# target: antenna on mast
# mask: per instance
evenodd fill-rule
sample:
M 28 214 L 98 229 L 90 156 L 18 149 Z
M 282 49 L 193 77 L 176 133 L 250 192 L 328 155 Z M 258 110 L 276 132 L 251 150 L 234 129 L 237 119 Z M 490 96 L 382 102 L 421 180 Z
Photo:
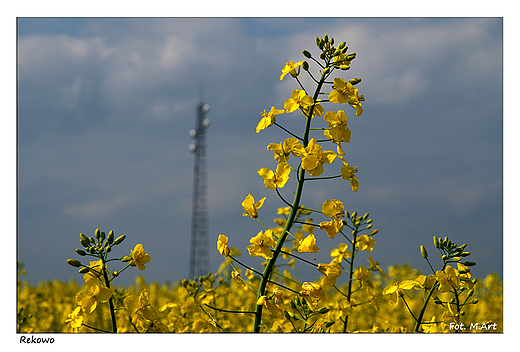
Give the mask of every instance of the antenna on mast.
M 205 116 L 209 111 L 209 105 L 203 103 L 203 87 L 199 87 L 200 101 L 197 107 L 197 111 L 196 128 L 190 131 L 190 137 L 194 138 L 194 143 L 190 144 L 189 149 L 195 156 L 193 191 L 192 217 L 191 240 L 191 244 L 189 274 L 189 278 L 207 275 L 209 267 L 208 240 L 208 223 L 207 200 L 206 156 L 205 131 L 209 125 L 209 121 Z

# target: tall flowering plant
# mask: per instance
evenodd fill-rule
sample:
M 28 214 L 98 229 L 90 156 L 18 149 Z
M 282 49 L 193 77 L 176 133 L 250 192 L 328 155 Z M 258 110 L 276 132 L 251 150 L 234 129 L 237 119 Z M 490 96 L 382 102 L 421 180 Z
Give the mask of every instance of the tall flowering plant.
M 268 331 L 294 331 L 298 332 L 329 331 L 334 324 L 335 331 L 347 332 L 349 319 L 355 308 L 370 303 L 377 311 L 381 295 L 390 295 L 390 303 L 404 302 L 415 322 L 414 331 L 436 331 L 440 328 L 445 329 L 447 321 L 459 322 L 463 306 L 477 302 L 467 300 L 472 295 L 475 282 L 470 279 L 469 261 L 461 262 L 461 257 L 470 254 L 447 239 L 435 242 L 442 255 L 443 267 L 434 274 L 391 284 L 381 292 L 377 290 L 372 280 L 372 272 L 384 273 L 379 264 L 369 254 L 368 265 L 355 268 L 354 261 L 360 251 L 371 253 L 376 242 L 374 237 L 379 231 L 373 228 L 368 213 L 362 216 L 345 211 L 343 201 L 336 199 L 323 200 L 319 209 L 307 208 L 301 202 L 305 182 L 341 178 L 348 182 L 347 188 L 354 192 L 358 191 L 357 167 L 350 165 L 345 156 L 344 148 L 351 140 L 351 131 L 348 126 L 348 116 L 362 116 L 364 97 L 356 87 L 361 82 L 360 78 L 344 79 L 343 74 L 350 69 L 357 53 L 349 53 L 345 41 L 335 45 L 334 38 L 314 38 L 319 52 L 317 56 L 306 50 L 302 52 L 305 59 L 299 62 L 288 61 L 282 69 L 280 80 L 291 77 L 297 86 L 285 101 L 283 108 L 274 106 L 263 111 L 255 133 L 274 126 L 286 132 L 289 136 L 279 143 L 269 143 L 266 150 L 274 152 L 275 168 L 262 167 L 257 171 L 267 189 L 274 191 L 284 205 L 277 213 L 283 217 L 274 220 L 279 225 L 271 229 L 261 221 L 259 212 L 268 197 L 257 200 L 249 193 L 243 202 L 244 215 L 256 220 L 264 228 L 251 238 L 247 248 L 249 256 L 263 259 L 263 271 L 258 271 L 237 259 L 234 251 L 228 247 L 228 237 L 222 234 L 217 239 L 217 249 L 233 267 L 232 277 L 257 292 L 256 309 L 231 311 L 205 304 L 216 311 L 241 314 L 250 314 L 254 316 L 253 332 Z M 314 266 L 323 278 L 317 282 L 300 282 L 292 278 L 287 270 L 281 273 L 279 269 L 282 265 L 294 266 L 295 260 Z M 318 237 L 334 239 L 339 235 L 344 241 L 331 251 L 332 262 L 316 264 L 304 258 L 305 254 L 319 252 Z M 442 326 L 433 317 L 430 322 L 423 319 L 430 299 L 446 308 L 446 316 L 441 320 Z M 414 314 L 405 298 L 409 289 L 424 290 L 424 300 L 420 312 Z M 301 115 L 304 127 L 300 134 L 289 130 L 279 121 L 293 113 Z M 335 289 L 345 299 L 325 307 L 318 307 L 329 288 Z M 281 193 L 291 176 L 297 180 L 292 200 L 286 199 Z M 278 318 L 270 327 L 265 324 L 265 310 L 271 315 L 283 314 L 286 321 L 284 326 Z M 346 289 L 337 287 L 336 281 L 345 271 L 348 275 Z M 300 79 L 302 74 L 308 74 L 314 87 L 306 87 Z M 234 263 L 246 268 L 249 280 L 243 279 Z M 439 298 L 437 292 L 454 294 L 451 300 Z M 356 291 L 363 300 L 357 301 L 352 297 Z M 428 261 L 425 247 L 421 247 L 422 256 Z M 448 262 L 457 262 L 458 269 L 448 266 Z M 321 217 L 321 221 L 315 222 L 313 216 Z M 465 301 L 460 300 L 465 292 Z M 251 280 L 256 275 L 258 281 Z M 284 259 L 289 262 L 281 264 Z
M 317 325 L 307 322 L 312 316 L 326 314 L 330 309 L 315 310 L 317 302 L 323 297 L 324 291 L 320 283 L 304 282 L 298 291 L 273 280 L 274 274 L 290 279 L 275 270 L 281 256 L 300 260 L 314 266 L 323 274 L 326 284 L 334 285 L 346 266 L 351 278 L 355 278 L 353 262 L 358 250 L 372 251 L 376 230 L 361 234 L 372 227 L 368 214 L 361 216 L 345 213 L 343 201 L 335 199 L 325 200 L 319 209 L 306 208 L 301 203 L 304 184 L 310 181 L 344 178 L 352 191 L 357 192 L 359 185 L 357 177 L 358 168 L 350 165 L 345 158 L 344 143 L 350 143 L 351 132 L 348 126 L 347 115 L 361 116 L 363 112 L 362 104 L 364 97 L 355 86 L 362 81 L 358 78 L 347 79 L 333 76 L 336 72 L 343 73 L 349 69 L 357 54 L 349 52 L 345 41 L 336 46 L 334 40 L 326 35 L 322 38 L 316 37 L 316 45 L 320 52 L 316 57 L 305 49 L 302 53 L 306 60 L 295 62 L 289 60 L 282 69 L 280 80 L 290 77 L 295 80 L 297 86 L 285 101 L 282 109 L 272 106 L 268 112 L 264 110 L 262 117 L 256 128 L 257 133 L 274 125 L 288 133 L 288 138 L 281 142 L 268 144 L 267 150 L 274 152 L 274 158 L 277 163 L 275 168 L 262 167 L 257 171 L 267 188 L 274 191 L 286 206 L 278 211 L 284 216 L 278 228 L 270 229 L 260 221 L 258 211 L 266 201 L 266 197 L 256 201 L 250 193 L 243 202 L 244 215 L 257 220 L 265 229 L 249 240 L 251 244 L 247 248 L 250 256 L 264 258 L 264 272 L 253 271 L 260 277 L 259 286 L 254 288 L 257 292 L 257 303 L 254 314 L 254 332 L 259 332 L 261 328 L 267 329 L 262 323 L 262 313 L 265 307 L 271 312 L 281 310 L 290 322 L 305 321 L 304 327 L 295 329 L 301 331 Z M 303 253 L 316 253 L 319 249 L 314 232 L 316 227 L 333 240 L 339 232 L 348 243 L 342 243 L 332 253 L 332 262 L 317 265 L 294 253 L 288 246 L 292 240 L 294 252 Z M 300 134 L 289 131 L 277 119 L 280 115 L 297 113 L 303 116 L 304 127 Z M 224 235 L 220 235 L 217 244 L 219 252 L 251 270 L 249 266 L 241 263 L 231 254 L 227 244 L 229 239 Z M 280 192 L 290 177 L 296 177 L 297 183 L 292 201 L 286 200 Z M 284 310 L 280 305 L 282 292 L 291 291 L 297 295 L 291 305 L 293 311 Z M 369 278 L 365 272 L 355 281 L 370 291 Z M 308 74 L 315 86 L 306 88 L 300 79 L 302 72 Z M 337 170 L 334 176 L 321 176 L 328 167 Z M 350 301 L 354 280 L 350 280 L 348 291 L 344 296 Z M 313 223 L 312 213 L 324 218 L 320 223 Z M 339 106 L 337 110 L 325 111 L 325 106 L 330 104 Z M 343 330 L 347 330 L 348 314 L 343 319 Z M 311 64 L 317 68 L 317 74 L 310 71 Z M 377 265 L 374 261 L 371 270 L 376 270 Z M 326 149 L 334 145 L 336 150 Z M 348 227 L 351 235 L 345 234 Z M 348 244 L 352 247 L 352 251 L 347 249 Z M 321 122 L 320 127 L 312 127 Z
M 160 331 L 165 329 L 156 319 L 156 311 L 148 302 L 148 292 L 144 289 L 138 298 L 132 295 L 116 300 L 116 292 L 110 283 L 129 267 L 137 267 L 138 271 L 146 270 L 146 265 L 151 259 L 150 255 L 144 251 L 142 244 L 137 244 L 129 255 L 118 258 L 108 258 L 113 248 L 125 241 L 126 235 L 122 235 L 115 239 L 114 232 L 110 230 L 109 235 L 97 228 L 93 237 L 88 237 L 81 232 L 80 236 L 80 243 L 84 249 L 75 249 L 78 256 L 94 259 L 87 265 L 76 259 L 68 259 L 67 263 L 72 266 L 80 268 L 78 273 L 83 274 L 84 288 L 76 294 L 75 300 L 78 305 L 68 316 L 67 323 L 70 332 L 79 332 L 81 327 L 100 332 L 117 332 L 117 325 L 116 311 L 122 310 L 128 312 L 128 316 L 136 331 Z M 111 324 L 111 329 L 91 325 L 86 323 L 84 314 L 91 315 L 102 304 L 108 302 Z M 114 262 L 125 263 L 124 267 L 119 270 L 109 270 L 108 266 Z M 122 301 L 121 307 L 116 307 L 116 301 Z

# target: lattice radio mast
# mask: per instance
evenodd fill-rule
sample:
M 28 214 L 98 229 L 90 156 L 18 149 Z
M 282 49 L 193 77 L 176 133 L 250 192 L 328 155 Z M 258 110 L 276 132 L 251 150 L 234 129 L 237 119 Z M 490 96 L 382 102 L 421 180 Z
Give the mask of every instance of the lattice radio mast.
M 204 116 L 209 110 L 209 105 L 202 103 L 202 97 L 197 109 L 197 114 L 196 129 L 190 130 L 190 136 L 194 139 L 194 143 L 189 146 L 190 151 L 195 155 L 193 193 L 192 215 L 191 244 L 189 275 L 190 279 L 196 277 L 207 275 L 209 270 L 208 235 L 207 187 L 206 168 L 206 152 L 205 133 L 206 129 L 209 125 L 209 120 Z

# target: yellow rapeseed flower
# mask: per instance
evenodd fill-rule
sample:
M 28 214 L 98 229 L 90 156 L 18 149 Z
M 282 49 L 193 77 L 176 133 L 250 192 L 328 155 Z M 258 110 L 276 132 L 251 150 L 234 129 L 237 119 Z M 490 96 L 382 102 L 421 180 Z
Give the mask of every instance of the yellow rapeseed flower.
M 343 110 L 339 110 L 337 113 L 332 111 L 327 112 L 324 116 L 324 120 L 328 122 L 329 129 L 324 131 L 324 136 L 329 139 L 334 143 L 337 144 L 337 148 L 338 154 L 345 154 L 341 146 L 341 142 L 350 143 L 351 133 L 350 129 L 347 126 L 347 118 Z
M 416 281 L 414 280 L 405 280 L 401 282 L 402 283 L 397 282 L 385 288 L 382 293 L 384 295 L 390 294 L 390 300 L 392 304 L 397 305 L 398 303 L 398 297 L 400 297 L 406 295 L 410 297 L 407 291 L 405 290 L 410 290 L 416 286 Z
M 271 109 L 269 112 L 265 112 L 265 108 L 263 113 L 261 113 L 262 117 L 256 128 L 256 133 L 258 133 L 262 130 L 271 126 L 276 122 L 276 117 L 277 115 L 285 113 L 285 110 L 281 109 L 276 109 L 273 105 Z
M 102 274 L 103 263 L 101 259 L 97 261 L 90 261 L 90 265 L 87 267 L 92 270 L 90 270 L 86 273 L 83 276 L 85 282 L 93 278 L 99 278 Z
M 350 181 L 350 186 L 352 190 L 352 191 L 357 192 L 359 185 L 359 183 L 355 175 L 358 171 L 358 167 L 351 167 L 347 161 L 340 155 L 338 157 L 343 161 L 344 165 L 341 169 L 341 177 L 346 180 Z
M 99 284 L 99 279 L 93 278 L 85 282 L 85 288 L 76 294 L 76 301 L 87 314 L 91 314 L 96 308 L 98 303 L 103 303 L 108 301 L 112 295 L 112 291 L 105 287 L 101 287 Z
M 254 237 L 249 240 L 251 244 L 247 248 L 250 256 L 257 256 L 261 257 L 265 259 L 269 259 L 273 257 L 273 253 L 269 247 L 275 245 L 275 242 L 272 236 L 272 230 L 268 229 L 264 233 L 261 231 Z
M 69 332 L 75 333 L 79 332 L 79 328 L 82 326 L 83 320 L 83 316 L 80 315 L 81 310 L 81 306 L 77 306 L 72 313 L 68 314 L 68 319 L 64 322 L 68 323 L 67 328 Z
M 242 206 L 245 212 L 241 215 L 244 216 L 249 216 L 254 219 L 258 218 L 258 214 L 257 210 L 261 208 L 266 198 L 266 197 L 262 198 L 262 199 L 255 203 L 255 201 L 252 195 L 248 194 L 243 202 L 242 201 Z
M 280 162 L 277 166 L 276 173 L 265 167 L 260 168 L 257 173 L 264 179 L 264 184 L 266 188 L 273 190 L 277 188 L 283 188 L 288 180 L 291 169 L 289 164 L 285 162 Z
M 325 297 L 325 293 L 320 285 L 315 283 L 307 282 L 302 283 L 302 289 L 303 289 L 300 293 L 311 308 L 313 310 L 315 310 L 318 302 Z
M 280 80 L 283 80 L 284 76 L 288 73 L 290 73 L 293 78 L 297 77 L 300 71 L 300 70 L 299 66 L 303 64 L 303 61 L 300 61 L 294 64 L 293 63 L 292 59 L 291 61 L 286 63 L 286 64 L 282 70 L 282 73 L 280 77 Z M 296 72 L 296 68 L 298 67 L 298 72 Z
M 320 248 L 316 246 L 316 240 L 314 235 L 313 234 L 309 234 L 306 238 L 300 240 L 298 248 L 297 247 L 298 252 L 303 253 L 303 252 L 312 253 L 317 253 L 319 249 Z
M 140 270 L 144 270 L 146 269 L 145 264 L 149 262 L 150 262 L 151 258 L 149 254 L 144 251 L 142 244 L 137 244 L 133 250 L 131 250 L 132 263 L 136 265 L 139 271 Z
M 356 247 L 367 252 L 372 252 L 374 244 L 376 243 L 375 239 L 367 235 L 361 235 L 356 241 Z
M 321 272 L 325 277 L 325 281 L 333 285 L 336 284 L 336 281 L 338 277 L 342 275 L 342 269 L 340 265 L 333 261 L 332 263 L 328 264 L 318 264 L 317 270 Z
M 149 299 L 148 292 L 145 288 L 138 297 L 130 295 L 124 299 L 124 303 L 131 315 L 132 319 L 132 323 L 137 325 L 142 328 L 146 329 L 149 324 L 154 321 L 157 315 L 157 312 L 154 307 L 149 304 Z
M 293 112 L 299 108 L 306 108 L 311 106 L 315 102 L 311 96 L 307 95 L 305 91 L 296 89 L 292 91 L 292 96 L 284 102 L 284 107 L 287 113 Z
M 340 243 L 338 247 L 332 250 L 331 251 L 331 257 L 333 257 L 338 263 L 342 262 L 344 258 L 351 258 L 352 254 L 350 250 L 347 249 L 348 245 L 344 243 Z
M 230 252 L 230 250 L 227 244 L 228 240 L 227 236 L 220 234 L 218 238 L 217 244 L 217 248 L 220 254 L 221 254 L 226 257 L 229 256 Z
M 449 265 L 447 265 L 444 271 L 437 270 L 436 274 L 436 278 L 440 285 L 438 289 L 440 293 L 441 292 L 449 292 L 450 290 L 459 288 L 460 283 L 459 278 L 455 269 Z
M 316 139 L 312 138 L 309 142 L 308 146 L 305 148 L 305 152 L 302 159 L 302 168 L 307 171 L 310 175 L 315 176 L 320 176 L 323 172 L 323 164 L 328 164 L 332 163 L 335 159 L 337 155 L 332 151 L 327 150 L 323 151 L 322 150 L 320 145 L 318 145 Z
M 272 150 L 274 153 L 274 157 L 277 162 L 287 162 L 291 153 L 296 157 L 301 156 L 304 151 L 303 146 L 298 140 L 298 139 L 293 137 L 289 137 L 279 144 L 275 143 L 271 143 L 267 146 L 267 150 Z
M 351 106 L 356 109 L 356 116 L 360 116 L 363 111 L 362 106 L 360 102 L 365 100 L 364 99 L 363 95 L 359 96 L 358 93 L 358 89 L 354 88 L 350 82 L 346 82 L 343 78 L 334 78 L 334 88 L 329 95 L 329 100 L 333 103 L 338 103 L 342 104 L 347 103 Z

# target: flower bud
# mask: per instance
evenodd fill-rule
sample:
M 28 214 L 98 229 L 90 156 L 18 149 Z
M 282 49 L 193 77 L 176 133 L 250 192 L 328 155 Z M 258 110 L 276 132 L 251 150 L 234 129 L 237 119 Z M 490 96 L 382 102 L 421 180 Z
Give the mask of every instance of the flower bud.
M 256 304 L 259 305 L 264 305 L 266 301 L 266 298 L 268 298 L 264 295 L 263 295 L 259 297 Z
M 336 49 L 333 54 L 333 56 L 337 56 L 341 55 L 341 50 L 340 49 Z
M 463 252 L 461 253 L 460 254 L 461 257 L 466 257 L 470 255 L 470 252 Z
M 328 43 L 329 41 L 328 35 L 326 33 L 323 39 L 325 43 Z
M 327 328 L 333 325 L 334 325 L 335 322 L 330 321 L 326 321 L 325 324 L 325 328 Z
M 288 320 L 290 321 L 291 320 L 291 316 L 289 312 L 285 310 L 283 310 L 284 317 Z
M 474 304 L 476 304 L 480 301 L 478 299 L 474 299 L 474 301 L 473 299 L 471 303 Z
M 126 235 L 122 235 L 120 236 L 114 241 L 114 245 L 118 245 L 123 242 L 126 237 Z
M 361 82 L 362 81 L 361 78 L 352 78 L 354 79 L 350 79 L 349 82 L 353 85 L 355 85 Z
M 100 241 L 103 242 L 105 240 L 106 236 L 105 232 L 103 231 L 101 231 L 100 237 Z
M 108 244 L 112 244 L 114 241 L 114 232 L 111 230 L 108 235 L 107 240 L 107 242 Z
M 439 248 L 439 241 L 435 235 L 433 238 L 433 241 L 435 248 Z
M 424 245 L 421 245 L 420 248 L 421 253 L 422 257 L 426 259 L 428 256 L 427 250 L 426 249 Z
M 307 61 L 304 61 L 302 64 L 302 68 L 306 71 L 308 71 L 309 67 L 309 65 Z
M 456 262 L 460 262 L 461 258 L 462 257 L 457 257 L 459 256 L 455 257 L 452 257 L 451 260 Z
M 473 295 L 474 291 L 474 289 L 470 289 L 468 292 L 468 297 L 471 297 Z
M 320 314 L 325 314 L 330 311 L 330 309 L 326 307 L 321 307 L 317 312 Z
M 312 57 L 311 53 L 309 51 L 305 50 L 302 51 L 302 52 L 305 57 L 310 58 Z
M 374 229 L 369 235 L 370 236 L 372 236 L 378 233 L 380 231 L 378 229 Z
M 133 258 L 129 256 L 125 256 L 120 259 L 122 262 L 130 262 L 132 259 Z
M 113 277 L 115 277 L 119 276 L 119 272 L 117 271 L 113 271 L 112 274 Z
M 345 59 L 347 61 L 353 61 L 351 60 L 355 59 L 356 55 L 356 53 L 350 53 L 352 54 L 348 54 Z
M 296 309 L 296 305 L 294 301 L 291 300 L 289 303 L 292 308 L 295 309 Z
M 459 247 L 461 250 L 462 252 L 467 246 L 466 242 L 465 244 L 463 244 L 460 246 Z
M 346 42 L 341 42 L 338 47 L 339 49 L 343 49 L 346 45 Z
M 86 236 L 82 233 L 80 233 L 80 242 L 84 247 L 88 247 L 90 244 L 88 237 Z
M 78 255 L 82 256 L 86 256 L 86 252 L 80 249 L 77 249 L 75 250 Z
M 99 228 L 98 227 L 95 231 L 95 238 L 99 240 L 100 238 L 100 232 L 101 232 Z
M 462 263 L 464 265 L 469 267 L 470 266 L 475 266 L 476 264 L 476 262 L 470 261 L 466 261 Z
M 93 237 L 89 237 L 90 244 L 94 244 L 95 243 L 95 239 Z
M 81 274 L 85 274 L 89 272 L 91 270 L 87 267 L 84 267 L 80 269 L 79 272 Z
M 325 60 L 326 56 L 326 54 L 327 53 L 323 52 L 320 54 L 320 58 L 323 60 Z
M 70 265 L 74 267 L 79 267 L 81 266 L 81 262 L 77 261 L 79 260 L 72 259 L 68 259 L 67 262 Z

